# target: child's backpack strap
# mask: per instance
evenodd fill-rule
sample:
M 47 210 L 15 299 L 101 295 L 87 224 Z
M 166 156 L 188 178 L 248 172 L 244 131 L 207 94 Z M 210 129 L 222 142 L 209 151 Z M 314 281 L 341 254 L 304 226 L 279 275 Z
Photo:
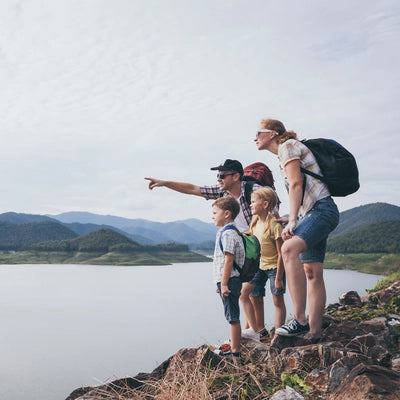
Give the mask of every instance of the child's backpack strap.
M 222 252 L 224 253 L 222 242 L 222 235 L 226 230 L 230 229 L 235 230 L 240 237 L 242 237 L 242 235 L 241 233 L 236 226 L 231 224 L 232 225 L 226 225 L 222 230 L 219 239 L 219 246 Z M 235 261 L 234 261 L 233 265 L 239 272 L 239 273 L 241 272 L 241 268 L 239 267 Z
M 224 252 L 222 242 L 222 235 L 226 230 L 231 229 L 235 230 L 241 237 L 241 234 L 237 227 L 236 226 L 231 224 L 232 225 L 226 225 L 222 230 L 219 239 L 219 246 L 222 252 Z

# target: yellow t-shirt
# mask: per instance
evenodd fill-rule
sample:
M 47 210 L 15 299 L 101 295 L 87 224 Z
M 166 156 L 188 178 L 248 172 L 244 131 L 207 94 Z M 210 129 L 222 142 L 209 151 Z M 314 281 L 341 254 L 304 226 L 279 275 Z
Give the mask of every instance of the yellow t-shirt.
M 277 268 L 278 254 L 275 241 L 281 237 L 282 232 L 283 228 L 281 224 L 272 219 L 269 228 L 264 232 L 264 226 L 258 223 L 254 228 L 253 234 L 257 237 L 260 243 L 261 248 L 260 269 L 267 270 Z

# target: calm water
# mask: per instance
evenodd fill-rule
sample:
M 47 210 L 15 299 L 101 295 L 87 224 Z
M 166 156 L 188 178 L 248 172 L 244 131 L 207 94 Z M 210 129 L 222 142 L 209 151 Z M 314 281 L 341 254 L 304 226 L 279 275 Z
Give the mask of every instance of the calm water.
M 229 334 L 227 325 L 224 320 L 222 307 L 211 280 L 211 263 L 194 263 L 155 267 L 131 267 L 64 265 L 38 265 L 0 266 L 0 400 L 63 400 L 76 388 L 87 385 L 95 385 L 117 378 L 135 375 L 139 372 L 150 372 L 160 363 L 182 347 L 196 347 L 205 343 L 218 344 L 228 338 Z M 365 289 L 373 287 L 382 277 L 349 271 L 325 270 L 325 277 L 329 303 L 336 302 L 341 293 L 355 289 L 361 295 L 366 294 Z M 265 304 L 267 326 L 271 327 L 273 309 L 270 298 L 266 297 Z M 286 295 L 288 314 L 292 311 L 289 295 Z

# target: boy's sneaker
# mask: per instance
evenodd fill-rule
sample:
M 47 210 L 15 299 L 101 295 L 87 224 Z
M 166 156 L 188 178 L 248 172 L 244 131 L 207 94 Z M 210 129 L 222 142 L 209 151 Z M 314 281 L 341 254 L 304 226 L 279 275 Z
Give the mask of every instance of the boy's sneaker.
M 243 338 L 260 342 L 260 334 L 257 332 L 252 328 L 250 328 L 242 330 L 242 335 L 241 333 L 242 338 Z
M 309 331 L 309 325 L 307 322 L 305 325 L 301 325 L 296 319 L 292 319 L 289 323 L 286 324 L 281 326 L 280 328 L 276 329 L 276 334 L 283 336 L 296 336 L 305 333 Z
M 241 357 L 241 353 L 239 352 L 233 352 L 232 353 L 230 344 L 222 344 L 220 347 L 213 350 L 214 353 L 227 360 L 232 360 L 232 361 L 241 363 L 242 362 Z
M 231 348 L 230 344 L 222 344 L 219 348 L 215 349 L 214 350 L 213 352 L 218 355 L 223 356 L 231 354 Z
M 229 351 L 222 354 L 221 354 L 222 356 L 226 357 L 239 358 L 237 359 L 241 358 L 241 353 L 239 352 L 235 352 Z

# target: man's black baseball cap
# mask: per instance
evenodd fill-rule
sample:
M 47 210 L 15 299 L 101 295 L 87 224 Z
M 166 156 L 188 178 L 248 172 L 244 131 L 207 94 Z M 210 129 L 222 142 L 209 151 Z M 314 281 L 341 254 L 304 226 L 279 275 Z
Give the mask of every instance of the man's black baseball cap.
M 240 173 L 242 176 L 243 174 L 243 169 L 242 165 L 239 161 L 230 159 L 226 159 L 223 163 L 218 166 L 210 168 L 212 169 L 210 170 L 229 171 L 234 171 Z

